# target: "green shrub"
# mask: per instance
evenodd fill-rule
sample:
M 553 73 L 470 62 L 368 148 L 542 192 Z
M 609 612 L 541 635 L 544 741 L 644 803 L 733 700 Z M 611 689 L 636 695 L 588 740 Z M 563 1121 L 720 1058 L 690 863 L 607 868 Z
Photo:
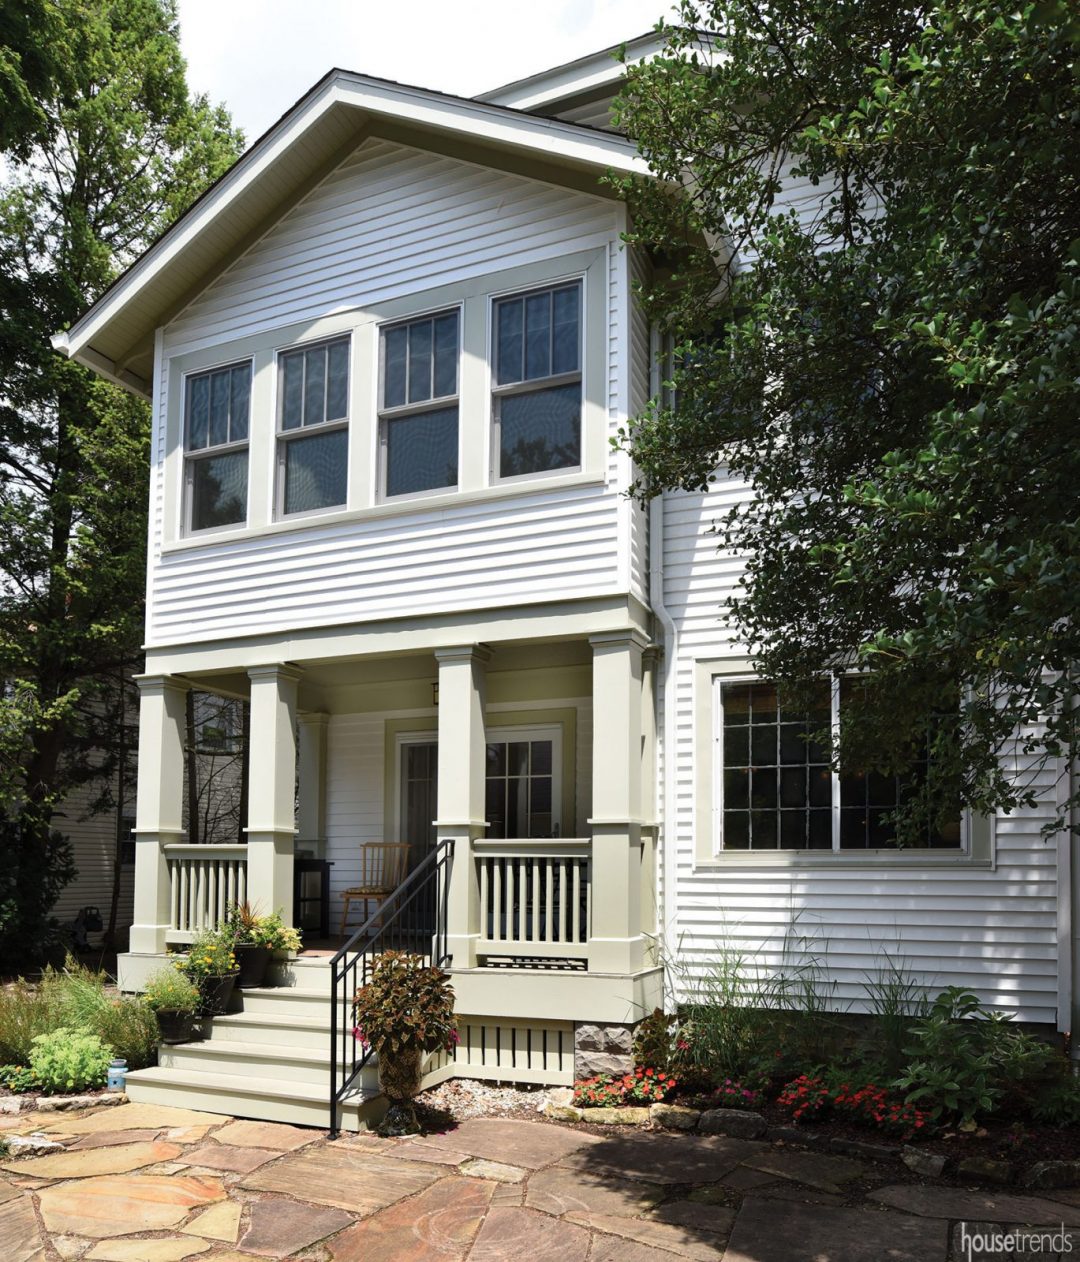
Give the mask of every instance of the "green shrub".
M 221 977 L 236 971 L 237 966 L 233 949 L 234 940 L 227 928 L 217 931 L 203 931 L 190 944 L 186 958 L 177 962 L 177 967 L 197 984 L 204 979 Z
M 984 1011 L 976 996 L 960 987 L 950 987 L 936 998 L 927 1017 L 912 1028 L 912 1042 L 905 1050 L 909 1062 L 895 1083 L 909 1104 L 917 1104 L 937 1123 L 948 1120 L 970 1128 L 978 1117 L 995 1112 L 1009 1094 L 1028 1099 L 1033 1084 L 1048 1077 L 1055 1053 L 1040 1040 L 1011 1027 L 1009 1017 Z
M 55 1030 L 35 1037 L 30 1058 L 30 1067 L 40 1080 L 45 1092 L 71 1092 L 104 1086 L 112 1054 L 99 1037 L 88 1030 L 61 1027 Z
M 357 991 L 353 999 L 354 1037 L 362 1044 L 370 1045 L 381 1057 L 404 1049 L 451 1050 L 459 1042 L 454 1013 L 454 993 L 447 974 L 436 966 L 428 965 L 421 956 L 397 951 L 387 951 L 376 957 L 368 982 Z
M 1067 1071 L 1064 1075 L 1056 1078 L 1046 1085 L 1036 1096 L 1031 1109 L 1033 1119 L 1046 1125 L 1057 1126 L 1080 1126 L 1080 1080 Z
M 194 1013 L 200 1005 L 200 990 L 186 975 L 171 967 L 163 967 L 150 976 L 146 983 L 143 993 L 143 1000 L 153 1012 L 165 1011 Z
M 17 1093 L 22 1093 L 40 1090 L 42 1084 L 33 1070 L 23 1065 L 1 1065 L 0 1070 L 0 1086 Z
M 658 1008 L 639 1023 L 634 1034 L 632 1053 L 635 1066 L 665 1071 L 669 1069 L 675 1048 L 676 1026 L 676 1017 Z
M 26 1065 L 29 1060 L 33 1038 L 53 1027 L 47 1000 L 39 989 L 21 979 L 0 990 L 0 1062 Z

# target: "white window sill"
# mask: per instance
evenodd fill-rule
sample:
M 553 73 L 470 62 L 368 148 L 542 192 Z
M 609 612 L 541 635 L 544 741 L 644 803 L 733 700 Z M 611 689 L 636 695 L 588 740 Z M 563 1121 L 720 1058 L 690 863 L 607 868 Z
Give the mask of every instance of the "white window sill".
M 606 485 L 607 473 L 575 473 L 567 475 L 497 484 L 464 492 L 455 489 L 442 493 L 420 493 L 415 496 L 404 496 L 358 509 L 322 510 L 297 515 L 257 526 L 217 529 L 165 542 L 161 548 L 164 555 L 211 545 L 244 541 L 315 528 L 423 513 L 432 513 L 451 508 L 485 502 L 539 495 L 568 488 Z

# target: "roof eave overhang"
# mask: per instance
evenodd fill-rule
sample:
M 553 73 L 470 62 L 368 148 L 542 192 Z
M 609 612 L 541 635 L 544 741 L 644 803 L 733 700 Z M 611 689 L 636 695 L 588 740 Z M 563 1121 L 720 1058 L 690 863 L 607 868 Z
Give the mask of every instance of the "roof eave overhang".
M 606 170 L 648 176 L 648 167 L 631 142 L 620 136 L 561 121 L 529 115 L 511 109 L 376 80 L 344 71 L 333 71 L 239 159 L 229 171 L 115 282 L 111 288 L 68 330 L 53 339 L 54 348 L 128 389 L 146 395 L 148 383 L 109 356 L 101 346 L 110 323 L 126 312 L 171 268 L 181 267 L 184 256 L 202 232 L 240 198 L 256 189 L 261 178 L 283 159 L 336 107 L 344 106 L 369 119 L 374 130 L 379 119 L 456 139 L 536 157 L 552 164 L 599 172 Z M 142 338 L 152 338 L 153 325 L 142 330 Z

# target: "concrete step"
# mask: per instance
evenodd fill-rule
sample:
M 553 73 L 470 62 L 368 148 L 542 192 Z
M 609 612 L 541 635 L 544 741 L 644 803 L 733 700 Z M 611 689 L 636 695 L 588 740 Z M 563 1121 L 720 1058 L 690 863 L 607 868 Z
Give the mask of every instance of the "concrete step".
M 330 1014 L 328 1005 L 325 1012 L 314 1012 L 306 1016 L 280 1015 L 275 1011 L 239 1011 L 215 1018 L 206 1024 L 206 1042 L 216 1042 L 268 1044 L 290 1049 L 318 1050 L 328 1056 L 330 1037 Z
M 312 991 L 319 990 L 329 995 L 331 984 L 331 970 L 329 964 L 330 957 L 322 956 L 306 959 L 302 956 L 292 960 L 271 961 L 267 971 L 266 980 L 267 987 L 285 987 Z
M 216 1073 L 160 1066 L 128 1073 L 125 1090 L 132 1101 L 187 1108 L 216 1114 L 324 1128 L 329 1127 L 330 1115 L 327 1090 L 311 1082 L 288 1082 L 269 1078 L 247 1079 L 235 1073 Z M 341 1109 L 340 1128 L 353 1131 L 367 1129 L 377 1124 L 385 1110 L 385 1099 L 378 1094 L 375 1069 L 366 1069 Z
M 229 1013 L 257 1014 L 277 1017 L 288 1016 L 309 1020 L 316 1023 L 329 1025 L 330 996 L 328 991 L 301 989 L 297 987 L 262 987 L 234 992 Z
M 159 1068 L 226 1076 L 236 1076 L 248 1082 L 255 1081 L 288 1084 L 313 1084 L 325 1094 L 329 1091 L 330 1069 L 328 1041 L 322 1048 L 295 1048 L 272 1043 L 263 1044 L 218 1039 L 159 1047 Z

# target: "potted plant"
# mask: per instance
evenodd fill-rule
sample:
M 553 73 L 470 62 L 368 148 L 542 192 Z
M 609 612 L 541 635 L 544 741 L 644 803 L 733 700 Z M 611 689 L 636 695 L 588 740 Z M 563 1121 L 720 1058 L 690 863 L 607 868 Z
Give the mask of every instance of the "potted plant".
M 389 950 L 375 959 L 370 980 L 355 993 L 353 1007 L 354 1022 L 353 1035 L 361 1043 L 374 1049 L 378 1059 L 379 1084 L 390 1105 L 378 1132 L 385 1137 L 419 1132 L 413 1100 L 420 1090 L 424 1054 L 442 1049 L 451 1050 L 459 1042 L 454 1017 L 454 994 L 447 974 L 437 967 L 426 964 L 421 956 Z
M 200 1010 L 207 1016 L 223 1015 L 226 1011 L 238 973 L 232 938 L 227 930 L 203 931 L 191 942 L 187 957 L 177 965 L 199 989 L 202 1001 Z
M 231 904 L 228 912 L 226 926 L 232 937 L 239 970 L 236 987 L 241 990 L 257 987 L 263 984 L 270 959 L 273 953 L 280 950 L 298 951 L 302 945 L 299 931 L 285 925 L 280 911 L 267 915 L 258 915 L 249 903 Z
M 185 975 L 174 968 L 165 967 L 158 970 L 148 978 L 143 994 L 144 1002 L 156 1014 L 162 1042 L 169 1045 L 189 1041 L 193 1035 L 196 1016 L 201 1000 L 199 988 Z

